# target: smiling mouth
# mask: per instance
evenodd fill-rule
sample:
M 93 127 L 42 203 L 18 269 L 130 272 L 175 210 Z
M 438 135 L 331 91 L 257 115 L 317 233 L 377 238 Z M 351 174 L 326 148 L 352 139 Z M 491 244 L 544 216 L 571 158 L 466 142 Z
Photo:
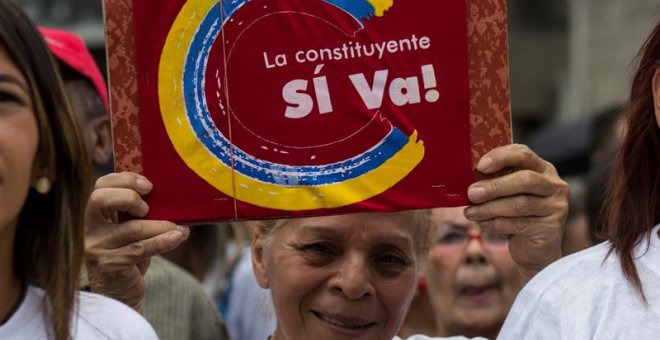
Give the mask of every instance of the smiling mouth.
M 327 316 L 315 311 L 311 311 L 316 317 L 325 322 L 338 327 L 353 330 L 359 330 L 367 328 L 376 325 L 376 322 L 367 322 L 355 321 L 339 320 L 335 318 Z
M 488 298 L 492 292 L 496 291 L 497 285 L 490 285 L 488 286 L 482 286 L 478 287 L 474 286 L 467 286 L 463 288 L 460 292 L 461 296 L 470 300 L 480 301 Z

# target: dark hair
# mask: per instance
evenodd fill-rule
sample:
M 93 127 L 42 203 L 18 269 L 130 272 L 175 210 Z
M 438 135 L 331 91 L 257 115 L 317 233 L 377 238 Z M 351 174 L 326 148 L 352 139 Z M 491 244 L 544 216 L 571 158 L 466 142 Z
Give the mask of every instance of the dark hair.
M 633 260 L 633 249 L 644 239 L 644 235 L 660 222 L 660 179 L 658 175 L 660 151 L 660 131 L 655 118 L 652 83 L 655 72 L 660 65 L 660 21 L 640 50 L 638 68 L 634 76 L 629 102 L 625 111 L 627 132 L 612 169 L 606 202 L 603 211 L 602 220 L 612 243 L 611 252 L 616 252 L 620 258 L 623 273 L 639 292 L 643 300 L 646 301 L 638 271 Z
M 71 104 L 74 105 L 73 100 L 78 101 L 79 108 L 82 110 L 81 115 L 87 119 L 106 115 L 106 109 L 102 99 L 91 81 L 83 75 L 64 64 L 58 62 L 60 69 L 65 89 L 69 97 Z
M 62 77 L 64 88 L 73 112 L 82 131 L 85 143 L 94 143 L 95 141 L 89 139 L 91 132 L 90 128 L 87 124 L 102 117 L 109 120 L 106 107 L 101 96 L 92 82 L 84 75 L 60 61 L 56 57 Z M 91 163 L 95 179 L 113 171 L 114 165 L 112 156 L 109 156 L 103 165 L 95 160 Z
M 603 154 L 601 158 L 592 162 L 590 169 L 586 179 L 587 186 L 586 199 L 585 201 L 589 224 L 589 232 L 592 243 L 597 244 L 604 240 L 609 238 L 608 231 L 604 229 L 603 225 L 605 221 L 601 220 L 605 217 L 603 214 L 603 207 L 606 197 L 607 185 L 610 177 L 612 164 L 615 158 L 617 149 L 613 149 Z
M 607 157 L 609 152 L 618 148 L 619 139 L 617 136 L 617 124 L 623 116 L 624 109 L 623 105 L 617 104 L 602 110 L 598 111 L 592 120 L 592 134 L 589 146 L 590 170 L 594 163 L 594 162 L 598 162 Z
M 37 286 L 44 290 L 48 301 L 54 334 L 57 340 L 70 339 L 70 323 L 75 304 L 75 293 L 78 286 L 83 246 L 83 227 L 84 209 L 89 188 L 88 162 L 80 133 L 70 109 L 54 59 L 51 55 L 41 35 L 30 19 L 11 1 L 2 0 L 0 4 L 0 42 L 27 81 L 32 102 L 32 107 L 38 126 L 39 141 L 34 167 L 46 169 L 48 178 L 54 183 L 47 195 L 31 190 L 18 218 L 13 257 L 13 272 L 22 282 Z

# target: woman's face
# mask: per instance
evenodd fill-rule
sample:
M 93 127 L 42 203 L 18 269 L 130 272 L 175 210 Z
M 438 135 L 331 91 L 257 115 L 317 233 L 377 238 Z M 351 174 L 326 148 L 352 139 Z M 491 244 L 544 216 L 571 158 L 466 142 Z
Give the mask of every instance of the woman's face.
M 436 314 L 437 325 L 444 335 L 493 336 L 497 334 L 520 288 L 520 284 L 516 265 L 509 254 L 507 236 L 481 234 L 478 226 L 464 217 L 462 208 L 442 208 L 432 210 L 432 239 L 434 243 L 431 248 L 425 268 L 426 280 L 431 303 Z
M 15 224 L 19 213 L 25 201 L 33 178 L 32 174 L 33 164 L 38 145 L 38 129 L 36 119 L 33 111 L 30 93 L 27 81 L 10 58 L 4 46 L 0 44 L 0 233 L 4 232 L 6 227 Z
M 257 234 L 258 238 L 253 247 L 253 264 L 259 284 L 266 289 L 270 287 L 277 316 L 277 327 L 275 339 L 377 339 L 390 340 L 401 326 L 415 289 L 418 270 L 418 260 L 413 235 L 415 229 L 409 216 L 398 213 L 365 213 L 335 216 L 306 218 L 286 221 L 272 232 L 272 237 L 262 248 L 260 242 L 264 240 L 263 235 Z

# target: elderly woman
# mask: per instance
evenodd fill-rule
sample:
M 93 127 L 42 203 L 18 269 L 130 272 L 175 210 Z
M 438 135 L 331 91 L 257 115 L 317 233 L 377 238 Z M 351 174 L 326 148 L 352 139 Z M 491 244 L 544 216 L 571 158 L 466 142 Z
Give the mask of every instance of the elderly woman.
M 641 50 L 638 68 L 633 79 L 631 96 L 625 113 L 627 132 L 613 167 L 604 207 L 600 217 L 605 226 L 609 241 L 567 257 L 549 267 L 522 290 L 513 307 L 500 335 L 506 339 L 596 339 L 603 338 L 634 339 L 657 339 L 660 334 L 660 236 L 660 104 L 660 21 Z
M 400 328 L 415 290 L 417 277 L 427 249 L 430 225 L 428 212 L 400 212 L 396 213 L 366 213 L 263 222 L 257 230 L 252 252 L 255 276 L 262 287 L 271 289 L 277 324 L 273 339 L 328 339 L 355 338 L 388 340 L 394 338 Z M 560 257 L 561 228 L 567 213 L 568 185 L 559 179 L 553 166 L 540 159 L 525 146 L 511 145 L 493 150 L 481 159 L 477 169 L 487 174 L 495 174 L 506 168 L 519 168 L 519 171 L 473 184 L 467 193 L 474 204 L 465 211 L 466 216 L 490 232 L 511 234 L 510 246 L 511 256 L 519 266 L 517 273 L 524 282 L 545 266 Z M 97 287 L 110 286 L 119 282 L 140 282 L 140 264 L 152 254 L 173 246 L 179 241 L 183 232 L 170 222 L 136 220 L 130 221 L 117 228 L 116 213 L 123 210 L 139 218 L 148 212 L 148 205 L 137 195 L 149 193 L 152 185 L 143 177 L 129 172 L 101 177 L 88 205 L 89 233 L 88 257 L 93 258 L 90 279 Z M 128 270 L 119 270 L 102 264 L 111 261 L 101 246 L 106 243 L 126 244 L 124 253 L 136 263 L 126 263 Z M 140 295 L 139 286 L 125 285 L 114 297 L 121 299 Z
M 477 223 L 467 220 L 463 213 L 463 208 L 436 208 L 431 211 L 432 232 L 431 245 L 423 272 L 426 284 L 426 297 L 433 312 L 427 314 L 435 317 L 426 323 L 435 329 L 426 333 L 441 336 L 461 335 L 470 336 L 496 337 L 519 291 L 524 283 L 519 274 L 518 267 L 511 257 L 508 246 L 509 238 L 504 234 L 482 231 Z M 408 324 L 412 318 L 423 319 L 427 315 L 409 314 L 406 320 Z M 416 312 L 412 308 L 409 313 Z

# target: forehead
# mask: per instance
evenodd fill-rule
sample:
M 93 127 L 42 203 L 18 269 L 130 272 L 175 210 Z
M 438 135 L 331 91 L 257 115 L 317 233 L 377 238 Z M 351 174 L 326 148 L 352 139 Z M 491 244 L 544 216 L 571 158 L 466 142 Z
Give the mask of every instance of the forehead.
M 14 62 L 10 57 L 5 45 L 0 42 L 0 81 L 5 82 L 16 82 L 16 84 L 24 89 L 27 89 L 27 83 L 23 75 Z
M 409 214 L 401 213 L 361 213 L 353 214 L 304 218 L 285 221 L 281 226 L 286 228 L 278 228 L 285 232 L 294 233 L 300 236 L 324 236 L 349 237 L 357 235 L 363 235 L 371 239 L 388 238 L 412 239 L 416 229 L 414 225 L 414 220 Z
M 436 228 L 441 230 L 445 230 L 450 228 L 455 227 L 466 229 L 477 228 L 476 224 L 466 219 L 463 212 L 465 207 L 454 207 L 452 208 L 439 208 L 433 209 L 431 213 L 431 217 L 432 225 Z

